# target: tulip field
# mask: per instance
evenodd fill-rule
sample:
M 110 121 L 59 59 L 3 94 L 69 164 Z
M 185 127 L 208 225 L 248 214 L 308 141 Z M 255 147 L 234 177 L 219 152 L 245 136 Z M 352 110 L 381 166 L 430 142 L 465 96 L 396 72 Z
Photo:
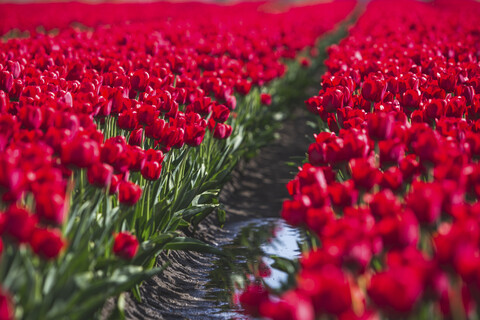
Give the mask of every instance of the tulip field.
M 217 221 L 221 226 L 229 220 L 218 195 L 239 163 L 252 158 L 276 138 L 275 132 L 297 107 L 310 112 L 305 126 L 314 126 L 315 137 L 294 137 L 299 140 L 312 139 L 302 162 L 285 187 L 290 195 L 277 215 L 304 234 L 301 255 L 296 259 L 275 258 L 272 266 L 288 274 L 288 284 L 273 289 L 260 277 L 247 275 L 237 296 L 242 316 L 273 320 L 358 319 L 480 319 L 480 141 L 480 2 L 471 0 L 395 1 L 375 0 L 368 2 L 339 0 L 312 2 L 241 2 L 221 4 L 196 2 L 98 3 L 71 2 L 0 4 L 0 319 L 107 319 L 102 311 L 108 298 L 117 301 L 112 319 L 125 318 L 123 296 L 127 291 L 141 304 L 141 284 L 169 268 L 168 253 L 176 249 L 218 256 L 226 253 L 194 236 L 198 226 Z M 306 99 L 300 99 L 302 92 L 316 92 Z M 343 29 L 346 38 L 336 40 Z M 335 42 L 325 50 L 321 44 Z M 298 88 L 313 82 L 315 87 Z
M 106 299 L 130 289 L 139 296 L 138 287 L 143 280 L 161 272 L 168 264 L 157 266 L 155 257 L 163 251 L 185 249 L 216 253 L 216 249 L 193 238 L 181 236 L 178 231 L 198 223 L 215 210 L 222 221 L 225 213 L 219 207 L 218 192 L 239 158 L 252 152 L 271 134 L 273 125 L 272 95 L 282 87 L 277 79 L 300 68 L 294 66 L 287 72 L 287 63 L 302 51 L 313 48 L 318 37 L 332 28 L 352 10 L 354 1 L 280 9 L 277 14 L 265 4 L 249 3 L 225 6 L 196 3 L 113 4 L 93 5 L 74 3 L 19 5 L 12 4 L 0 5 L 0 28 L 5 34 L 0 45 L 0 173 L 2 253 L 0 271 L 1 286 L 0 319 L 87 319 L 97 315 Z

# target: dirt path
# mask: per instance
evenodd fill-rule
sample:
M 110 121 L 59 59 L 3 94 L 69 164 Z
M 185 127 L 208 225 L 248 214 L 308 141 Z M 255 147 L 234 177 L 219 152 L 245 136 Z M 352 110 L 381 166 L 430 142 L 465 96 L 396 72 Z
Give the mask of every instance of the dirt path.
M 262 149 L 260 153 L 253 159 L 246 163 L 242 163 L 232 175 L 232 179 L 222 190 L 221 199 L 227 213 L 227 221 L 224 228 L 218 227 L 214 217 L 210 217 L 200 225 L 195 237 L 211 244 L 219 246 L 230 243 L 240 230 L 238 221 L 247 222 L 255 218 L 278 217 L 281 209 L 282 202 L 288 195 L 285 185 L 292 178 L 295 168 L 285 165 L 295 157 L 303 157 L 308 146 L 307 136 L 311 137 L 313 133 L 310 128 L 305 125 L 307 116 L 303 106 L 299 106 L 291 118 L 286 121 L 279 132 L 279 139 Z M 219 288 L 206 288 L 209 278 L 209 273 L 214 267 L 213 263 L 217 258 L 213 255 L 179 251 L 171 253 L 167 256 L 163 255 L 159 256 L 159 262 L 170 260 L 171 264 L 164 273 L 145 282 L 141 288 L 142 303 L 137 302 L 129 292 L 126 297 L 126 319 L 225 319 L 225 315 L 214 315 L 210 312 L 219 306 L 220 301 L 212 300 L 209 290 L 223 290 Z

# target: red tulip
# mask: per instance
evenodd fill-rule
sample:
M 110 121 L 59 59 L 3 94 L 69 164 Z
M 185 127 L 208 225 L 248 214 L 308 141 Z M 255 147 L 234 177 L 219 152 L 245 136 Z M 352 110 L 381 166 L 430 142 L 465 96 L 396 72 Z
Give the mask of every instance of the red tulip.
M 384 80 L 379 78 L 372 74 L 363 82 L 361 90 L 362 96 L 365 100 L 374 102 L 378 102 L 382 100 L 385 94 L 386 90 L 386 84 Z
M 204 127 L 200 125 L 191 125 L 186 127 L 185 132 L 185 143 L 190 146 L 193 147 L 199 146 L 203 140 L 205 133 L 205 127 Z
M 121 175 L 113 175 L 112 178 L 109 190 L 109 194 L 111 195 L 116 194 L 119 190 L 120 183 L 122 182 L 121 178 L 118 177 Z
M 29 241 L 31 237 L 36 225 L 38 220 L 36 216 L 30 215 L 28 211 L 24 209 L 15 206 L 11 206 L 5 213 L 5 233 L 12 237 L 15 240 L 20 243 L 25 243 Z
M 429 119 L 431 120 L 440 118 L 444 113 L 446 109 L 447 105 L 446 101 L 442 99 L 434 99 L 429 102 L 425 107 L 425 116 Z
M 309 146 L 308 153 L 308 160 L 312 165 L 317 166 L 325 165 L 326 163 L 326 153 L 325 155 L 326 144 L 324 143 L 313 143 Z
M 378 142 L 380 160 L 381 166 L 385 167 L 398 165 L 398 164 L 404 156 L 405 151 L 405 146 L 401 141 L 395 140 L 386 140 Z
M 408 110 L 412 111 L 413 110 L 418 109 L 421 101 L 421 92 L 417 89 L 409 89 L 401 96 L 400 101 L 401 105 Z
M 453 92 L 455 88 L 457 82 L 457 78 L 455 74 L 453 73 L 446 73 L 441 76 L 438 81 L 439 87 L 443 89 L 447 92 Z
M 143 138 L 144 140 L 143 133 L 143 128 L 139 128 L 137 129 L 132 131 L 129 138 L 128 143 L 129 145 L 134 146 L 142 146 Z
M 271 105 L 272 101 L 272 99 L 271 95 L 266 93 L 262 93 L 260 96 L 260 100 L 263 105 L 267 106 Z
M 132 206 L 136 204 L 140 198 L 142 194 L 142 189 L 137 185 L 131 182 L 127 181 L 121 181 L 119 184 L 119 190 L 118 188 L 119 196 L 119 203 L 127 205 Z
M 314 114 L 319 114 L 319 109 L 323 104 L 323 97 L 315 96 L 310 98 L 305 101 L 305 104 L 310 112 Z
M 145 91 L 146 86 L 149 78 L 149 74 L 144 70 L 137 70 L 132 76 L 130 79 L 131 86 L 132 90 L 141 91 Z
M 89 183 L 99 188 L 106 188 L 111 182 L 113 174 L 113 169 L 110 165 L 98 162 L 87 169 L 87 178 Z
M 324 313 L 338 315 L 347 310 L 351 307 L 352 297 L 350 285 L 343 271 L 332 265 L 327 265 L 319 269 L 310 271 L 303 270 L 299 275 L 298 284 L 298 288 L 311 298 L 316 314 L 320 314 Z
M 128 148 L 128 153 L 130 161 L 129 166 L 129 170 L 132 172 L 137 172 L 141 171 L 145 163 L 145 151 L 138 146 L 133 146 Z
M 434 224 L 440 216 L 441 210 L 442 209 L 443 195 L 439 185 L 419 182 L 413 183 L 412 189 L 407 198 L 407 207 L 411 209 L 421 224 Z
M 162 163 L 165 156 L 163 152 L 160 150 L 153 149 L 149 149 L 145 151 L 145 160 L 148 161 L 155 161 L 161 163 Z
M 386 271 L 380 272 L 372 276 L 372 277 L 368 291 L 369 296 L 377 306 L 388 313 L 395 314 L 404 314 L 410 312 L 419 300 L 423 291 L 422 279 L 421 278 L 413 267 L 397 267 Z M 408 278 L 408 282 L 404 281 Z
M 230 110 L 226 107 L 223 105 L 215 105 L 213 108 L 212 117 L 216 122 L 223 123 L 227 120 L 230 114 Z
M 86 168 L 95 163 L 98 162 L 100 155 L 98 144 L 96 142 L 85 137 L 78 137 L 69 143 L 65 144 L 62 148 L 62 163 L 68 165 L 73 165 L 80 168 Z
M 158 179 L 159 179 L 161 173 L 162 167 L 162 166 L 159 162 L 155 161 L 147 161 L 143 167 L 141 171 L 142 176 L 147 180 L 154 181 Z
M 155 106 L 147 104 L 142 104 L 142 106 L 138 109 L 137 114 L 137 119 L 138 123 L 145 126 L 146 125 L 150 125 L 155 121 L 156 117 L 157 110 L 156 110 Z
M 160 139 L 163 135 L 164 129 L 169 125 L 167 125 L 165 120 L 163 119 L 156 118 L 151 124 L 146 126 L 145 129 L 145 136 L 156 140 Z
M 381 236 L 385 247 L 395 249 L 402 249 L 411 246 L 417 246 L 420 236 L 419 224 L 415 216 L 411 211 L 408 210 L 403 212 L 396 212 L 395 215 L 386 217 L 377 223 L 376 228 L 377 233 Z
M 139 247 L 139 243 L 136 237 L 128 232 L 121 232 L 117 234 L 116 233 L 114 241 L 113 252 L 116 256 L 120 257 L 126 260 L 132 260 L 135 256 L 137 252 Z
M 328 186 L 328 192 L 333 205 L 343 208 L 345 207 L 354 205 L 356 203 L 358 195 L 358 191 L 355 189 L 352 181 L 348 181 L 344 183 L 333 183 Z
M 260 309 L 261 305 L 269 301 L 269 294 L 267 290 L 263 287 L 259 285 L 255 284 L 250 284 L 252 285 L 247 286 L 240 296 L 239 299 L 240 304 L 247 314 L 254 316 L 260 316 Z
M 55 229 L 48 229 L 36 228 L 33 232 L 30 240 L 30 244 L 34 252 L 38 255 L 46 259 L 54 259 L 58 256 L 65 245 L 64 241 L 59 230 Z
M 367 191 L 369 191 L 372 187 L 378 183 L 380 178 L 381 178 L 379 170 L 373 165 L 371 159 L 357 158 L 359 159 L 352 159 L 350 162 L 350 166 L 353 180 L 357 189 L 361 189 Z
M 280 301 L 274 301 L 268 300 L 262 303 L 260 306 L 259 314 L 263 317 L 275 320 L 311 320 L 315 319 L 315 315 L 312 304 L 308 296 L 298 290 L 296 291 L 289 291 L 283 294 Z
M 46 189 L 46 190 L 43 189 L 35 194 L 35 211 L 38 216 L 42 219 L 48 222 L 59 225 L 63 223 L 64 220 L 67 213 L 67 209 L 65 205 L 65 196 L 60 193 L 61 192 Z
M 322 105 L 325 111 L 330 113 L 334 113 L 338 109 L 343 107 L 344 95 L 343 91 L 338 88 L 328 88 L 323 96 L 323 101 Z
M 4 71 L 0 72 L 0 90 L 2 90 L 6 92 L 7 93 L 9 93 L 13 86 L 14 80 L 14 78 L 12 74 L 8 71 Z
M 0 291 L 0 319 L 3 320 L 11 320 L 15 319 L 15 311 L 12 299 L 9 294 Z
M 107 139 L 101 149 L 100 160 L 103 162 L 111 165 L 116 173 L 125 173 L 129 169 L 132 164 L 133 159 L 129 155 L 127 145 L 124 137 L 120 136 Z
M 10 193 L 18 196 L 13 198 L 18 198 L 22 192 L 24 181 L 24 176 L 21 170 L 17 167 L 16 160 L 13 158 L 8 156 L 8 154 L 4 154 L 3 156 L 0 156 L 0 193 Z
M 307 195 L 303 196 L 297 195 L 299 196 L 295 196 L 293 200 L 284 200 L 281 215 L 283 219 L 293 226 L 298 226 L 305 223 L 307 210 L 311 205 L 311 200 Z
M 43 111 L 41 108 L 33 106 L 25 106 L 19 110 L 19 117 L 22 121 L 22 126 L 28 129 L 32 130 L 40 128 L 41 125 L 43 120 Z
M 230 125 L 221 123 L 217 123 L 214 130 L 213 136 L 217 139 L 224 139 L 228 138 L 231 134 L 232 132 L 232 128 Z
M 367 124 L 369 137 L 374 140 L 383 140 L 390 139 L 392 135 L 393 131 L 394 120 L 393 115 L 388 113 L 380 112 L 376 113 L 368 114 L 367 119 Z
M 395 192 L 396 191 L 400 190 L 404 181 L 403 180 L 403 175 L 400 169 L 396 167 L 390 167 L 390 168 L 383 172 L 383 173 L 380 184 L 382 188 L 387 189 L 389 189 Z
M 335 215 L 330 207 L 325 206 L 321 208 L 311 208 L 307 209 L 306 216 L 306 223 L 309 229 L 313 231 L 319 236 L 322 232 L 324 227 L 335 220 Z
M 374 195 L 369 205 L 371 212 L 375 217 L 376 219 L 380 220 L 384 218 L 389 216 L 393 216 L 401 210 L 401 204 L 395 196 L 390 190 L 386 189 L 379 192 Z
M 137 120 L 137 111 L 131 110 L 127 110 L 118 115 L 117 124 L 119 128 L 126 130 L 131 131 L 135 129 L 138 123 Z

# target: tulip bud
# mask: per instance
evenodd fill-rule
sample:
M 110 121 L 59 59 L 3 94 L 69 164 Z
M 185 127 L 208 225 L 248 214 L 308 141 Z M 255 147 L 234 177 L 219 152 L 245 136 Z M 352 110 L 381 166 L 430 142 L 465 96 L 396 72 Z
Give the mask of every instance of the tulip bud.
M 48 260 L 56 258 L 64 247 L 65 243 L 63 239 L 59 230 L 55 229 L 46 229 L 38 228 L 34 230 L 34 231 L 30 240 L 30 244 L 34 252 L 38 255 Z
M 35 213 L 39 216 L 44 220 L 58 225 L 62 224 L 65 218 L 66 213 L 67 213 L 65 205 L 65 197 L 57 191 L 52 191 L 43 189 L 35 194 Z
M 221 123 L 217 123 L 214 130 L 213 136 L 217 139 L 224 139 L 228 138 L 231 134 L 232 132 L 232 128 L 230 125 Z
M 135 91 L 145 91 L 148 82 L 149 76 L 149 74 L 144 70 L 137 70 L 132 76 L 130 79 L 131 89 Z
M 156 118 L 156 113 L 157 111 L 154 105 L 144 104 L 138 109 L 137 116 L 137 121 L 142 125 L 150 125 L 154 122 Z
M 156 161 L 147 161 L 141 171 L 142 176 L 147 180 L 154 181 L 158 179 L 159 179 L 161 173 L 162 167 L 160 163 Z
M 374 76 L 370 75 L 363 83 L 361 89 L 362 97 L 366 100 L 373 102 L 380 102 L 383 98 L 385 94 L 387 87 L 385 81 Z
M 271 105 L 272 101 L 272 99 L 271 95 L 266 93 L 262 93 L 260 96 L 260 100 L 263 105 L 267 106 Z
M 333 88 L 328 88 L 323 96 L 323 100 L 322 104 L 325 111 L 329 113 L 333 113 L 337 111 L 337 109 L 342 108 L 343 106 L 344 99 L 343 94 L 344 96 L 343 91 L 337 88 L 331 87 Z
M 132 146 L 140 146 L 142 145 L 143 129 L 144 128 L 139 128 L 137 129 L 132 131 L 129 138 L 128 144 Z
M 186 127 L 184 139 L 185 139 L 185 143 L 190 146 L 193 147 L 199 146 L 203 140 L 205 133 L 205 128 L 201 126 L 197 125 L 191 125 Z
M 116 256 L 120 257 L 126 260 L 132 260 L 135 256 L 139 248 L 139 244 L 137 238 L 133 235 L 128 232 L 121 232 L 117 234 L 116 233 L 114 241 L 113 252 Z
M 413 211 L 420 223 L 427 224 L 434 224 L 440 216 L 442 207 L 443 198 L 443 194 L 440 186 L 434 183 L 415 182 L 412 187 L 412 191 L 407 197 L 407 207 Z
M 388 139 L 392 136 L 393 130 L 393 126 L 395 121 L 393 115 L 383 112 L 376 112 L 367 115 L 367 122 L 368 134 L 371 139 L 376 140 L 384 140 Z
M 29 241 L 37 223 L 37 217 L 29 214 L 27 210 L 13 206 L 12 206 L 5 212 L 5 233 L 10 236 L 15 240 L 20 243 L 25 243 Z
M 104 163 L 98 162 L 88 168 L 87 173 L 87 178 L 89 183 L 99 188 L 104 188 L 108 186 L 111 182 L 113 174 L 113 170 L 112 166 Z
M 244 292 L 240 295 L 239 300 L 240 304 L 247 314 L 254 316 L 259 316 L 260 314 L 259 312 L 261 304 L 269 300 L 269 293 L 265 288 L 261 286 L 256 284 L 252 284 L 247 287 Z
M 131 182 L 127 181 L 121 181 L 119 185 L 119 203 L 127 205 L 132 206 L 136 204 L 140 198 L 142 194 L 142 189 L 137 185 Z
M 93 140 L 91 140 L 85 137 L 79 137 L 68 143 L 65 144 L 62 149 L 61 157 L 63 164 L 68 165 L 73 165 L 79 168 L 85 168 L 99 161 L 100 153 L 98 144 Z
M 15 318 L 15 309 L 11 298 L 10 295 L 4 292 L 0 291 L 0 319 L 9 320 L 14 320 Z
M 212 118 L 217 122 L 222 123 L 224 123 L 228 118 L 230 114 L 230 111 L 226 106 L 222 105 L 215 105 L 213 108 Z

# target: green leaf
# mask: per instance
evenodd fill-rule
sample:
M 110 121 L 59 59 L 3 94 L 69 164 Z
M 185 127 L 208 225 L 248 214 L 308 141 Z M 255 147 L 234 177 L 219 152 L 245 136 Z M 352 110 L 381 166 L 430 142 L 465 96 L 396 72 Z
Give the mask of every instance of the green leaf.
M 91 318 L 91 315 L 103 304 L 105 299 L 111 296 L 117 295 L 139 283 L 147 279 L 164 271 L 168 264 L 161 267 L 149 270 L 145 270 L 141 267 L 137 266 L 125 266 L 115 270 L 110 276 L 106 277 L 100 272 L 95 273 L 89 272 L 75 276 L 75 282 L 78 286 L 68 304 L 56 305 L 48 312 L 46 319 L 82 319 Z
M 141 296 L 140 290 L 138 285 L 136 285 L 131 289 L 133 290 L 131 290 L 134 297 L 135 297 L 136 301 L 140 303 L 142 301 Z
M 214 208 L 207 208 L 196 215 L 194 216 L 192 220 L 191 219 L 192 224 L 197 225 L 203 221 L 207 216 L 213 212 Z
M 179 250 L 192 251 L 204 253 L 208 253 L 218 255 L 225 255 L 225 253 L 219 249 L 215 247 L 193 238 L 185 237 L 177 237 L 165 245 L 164 249 L 175 250 Z
M 295 273 L 297 269 L 297 265 L 295 261 L 285 258 L 277 256 L 271 256 L 271 257 L 274 261 L 274 262 L 271 266 L 274 268 L 284 272 L 290 275 Z
M 132 262 L 134 264 L 138 265 L 147 266 L 150 262 L 152 258 L 157 256 L 162 250 L 165 250 L 165 246 L 168 242 L 174 240 L 177 234 L 172 232 L 170 233 L 159 234 L 154 236 L 149 240 L 144 242 L 140 245 L 140 249 Z
M 226 221 L 226 211 L 223 209 L 219 208 L 217 211 L 217 217 L 219 222 L 221 226 L 222 227 L 223 227 Z
M 219 204 L 212 204 L 208 203 L 206 204 L 201 204 L 182 210 L 176 212 L 175 214 L 181 215 L 183 219 L 188 220 L 192 217 L 208 209 L 218 208 Z
M 48 271 L 44 282 L 43 289 L 42 291 L 44 295 L 47 295 L 51 290 L 53 288 L 56 281 L 57 275 L 57 268 L 55 267 L 51 267 Z

